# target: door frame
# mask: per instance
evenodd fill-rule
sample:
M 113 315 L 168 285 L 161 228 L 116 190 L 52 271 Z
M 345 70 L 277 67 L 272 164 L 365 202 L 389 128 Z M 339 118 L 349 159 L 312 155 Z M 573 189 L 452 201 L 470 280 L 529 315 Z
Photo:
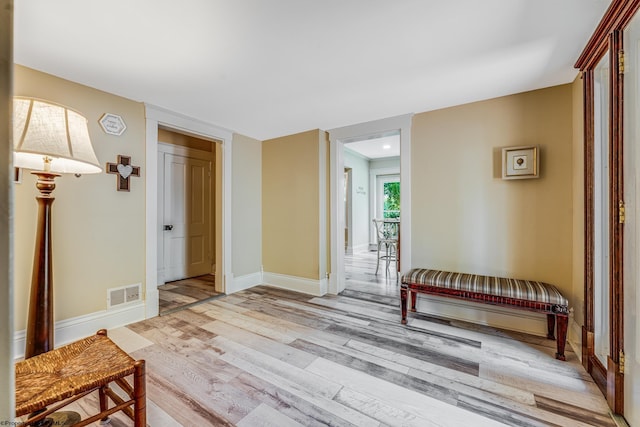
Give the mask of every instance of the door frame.
M 614 413 L 624 414 L 624 375 L 621 368 L 621 356 L 624 350 L 623 247 L 624 224 L 620 220 L 618 203 L 624 200 L 623 156 L 623 74 L 619 71 L 620 62 L 618 54 L 623 52 L 623 31 L 640 7 L 640 0 L 613 0 L 575 65 L 581 71 L 583 83 L 584 143 L 584 180 L 585 202 L 584 208 L 585 230 L 584 277 L 585 317 L 582 334 L 582 362 L 586 370 L 590 373 L 605 396 L 608 404 Z M 610 81 L 609 112 L 610 121 L 609 134 L 610 170 L 609 174 L 610 188 L 609 206 L 610 254 L 610 305 L 609 309 L 610 349 L 607 366 L 603 366 L 594 354 L 594 234 L 595 217 L 594 206 L 594 130 L 594 68 L 608 50 L 610 57 L 611 74 Z
M 353 207 L 352 188 L 353 170 L 349 167 L 345 167 L 344 170 L 344 183 L 346 193 L 344 207 L 345 205 L 345 250 L 348 255 L 353 255 Z
M 344 254 L 345 241 L 344 236 L 345 221 L 343 205 L 344 201 L 344 144 L 374 136 L 384 135 L 390 132 L 399 132 L 400 138 L 401 183 L 403 191 L 406 196 L 401 198 L 401 210 L 402 214 L 400 252 L 400 265 L 405 270 L 411 268 L 411 126 L 413 113 L 400 116 L 338 128 L 329 130 L 330 150 L 330 195 L 331 215 L 330 219 L 331 271 L 328 291 L 332 294 L 339 294 L 345 287 Z
M 219 282 L 222 292 L 232 287 L 233 277 L 232 269 L 231 232 L 231 184 L 232 142 L 233 134 L 230 130 L 196 119 L 149 104 L 145 103 L 146 127 L 146 187 L 145 191 L 146 199 L 146 272 L 145 315 L 147 319 L 159 315 L 159 295 L 158 286 L 163 284 L 158 282 L 158 231 L 159 227 L 157 210 L 158 204 L 158 126 L 180 133 L 208 140 L 219 141 L 222 155 L 221 168 L 221 182 L 222 195 L 221 199 L 216 193 L 216 201 L 221 200 L 221 221 L 215 220 L 217 242 L 220 238 L 222 243 L 220 250 L 216 249 L 216 290 Z M 216 167 L 216 177 L 220 175 Z

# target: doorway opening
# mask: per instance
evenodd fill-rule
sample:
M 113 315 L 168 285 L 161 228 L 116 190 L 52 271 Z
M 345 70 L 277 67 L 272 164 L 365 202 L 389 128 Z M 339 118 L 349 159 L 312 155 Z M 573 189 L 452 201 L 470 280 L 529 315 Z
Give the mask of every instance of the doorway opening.
M 226 230 L 230 230 L 231 212 L 231 146 L 233 135 L 231 131 L 209 123 L 151 105 L 145 103 L 146 127 L 145 139 L 146 147 L 146 183 L 145 194 L 146 218 L 145 222 L 146 248 L 145 299 L 146 307 L 145 318 L 151 318 L 159 315 L 159 295 L 158 286 L 164 284 L 159 270 L 161 266 L 160 258 L 162 253 L 159 248 L 162 242 L 163 224 L 158 219 L 160 193 L 158 185 L 159 162 L 158 157 L 158 133 L 160 128 L 174 131 L 178 133 L 199 138 L 216 143 L 215 178 L 215 288 L 219 293 L 234 287 L 232 268 L 231 235 Z
M 158 238 L 158 272 L 159 314 L 164 315 L 225 295 L 216 287 L 216 248 L 220 246 L 217 242 L 216 223 L 216 213 L 219 209 L 216 196 L 216 158 L 219 154 L 219 143 L 159 127 L 158 132 L 158 221 L 160 227 Z
M 399 175 L 403 193 L 410 196 L 410 178 L 411 170 L 410 157 L 412 115 L 409 114 L 330 130 L 331 166 L 331 272 L 328 292 L 336 294 L 343 292 L 348 284 L 344 268 L 359 265 L 372 275 L 365 276 L 369 279 L 375 278 L 377 252 L 370 251 L 378 247 L 373 220 L 376 215 L 376 200 L 384 197 L 375 198 L 377 177 L 384 175 Z M 405 197 L 400 200 L 400 209 L 395 209 L 402 212 L 402 222 L 398 225 L 403 237 L 399 244 L 400 248 L 398 264 L 402 269 L 410 268 L 411 250 L 411 215 L 410 197 Z M 395 156 L 383 155 L 377 160 L 361 152 L 359 146 L 364 149 L 372 147 L 375 140 L 381 141 L 380 150 L 388 150 L 382 141 L 386 138 L 398 139 L 399 149 Z M 346 233 L 351 238 L 350 242 L 353 254 L 362 253 L 373 259 L 360 261 L 348 254 L 345 238 Z M 351 168 L 349 188 L 345 186 L 345 168 Z M 344 206 L 348 198 L 345 193 L 347 189 L 351 190 L 350 205 Z M 386 157 L 394 157 L 392 165 Z M 393 284 L 397 275 L 392 271 Z M 352 218 L 349 223 L 347 213 Z
M 380 251 L 379 244 L 380 234 L 377 230 L 382 220 L 394 218 L 399 222 L 400 212 L 399 188 L 400 184 L 400 134 L 397 130 L 360 138 L 356 137 L 344 144 L 344 166 L 350 173 L 350 180 L 345 180 L 346 219 L 348 243 L 345 255 L 344 272 L 346 289 L 372 292 L 377 287 L 385 288 L 389 285 L 395 285 L 397 275 L 393 272 L 397 264 L 395 245 L 391 255 L 387 250 Z M 381 254 L 384 258 L 382 263 L 388 268 L 379 268 Z M 389 269 L 389 261 L 392 257 L 394 261 Z

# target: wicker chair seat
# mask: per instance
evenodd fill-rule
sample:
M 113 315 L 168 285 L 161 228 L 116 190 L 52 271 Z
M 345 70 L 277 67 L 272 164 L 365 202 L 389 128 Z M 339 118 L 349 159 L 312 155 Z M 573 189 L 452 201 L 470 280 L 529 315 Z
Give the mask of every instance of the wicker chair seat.
M 113 381 L 133 391 L 124 381 L 125 377 L 135 374 L 139 376 L 140 368 L 144 382 L 144 361 L 136 361 L 110 340 L 106 335 L 106 331 L 99 331 L 97 334 L 70 344 L 16 363 L 15 369 L 16 385 L 16 416 L 23 416 L 43 409 L 50 405 L 85 394 L 97 389 L 102 392 L 109 392 L 108 385 Z M 144 386 L 139 393 L 144 400 Z M 100 409 L 105 413 L 105 407 Z M 131 405 L 135 402 L 132 398 Z

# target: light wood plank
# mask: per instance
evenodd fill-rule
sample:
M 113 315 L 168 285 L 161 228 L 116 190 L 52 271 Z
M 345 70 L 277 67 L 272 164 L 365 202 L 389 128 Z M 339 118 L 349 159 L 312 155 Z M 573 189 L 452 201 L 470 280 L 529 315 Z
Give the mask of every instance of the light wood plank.
M 310 375 L 292 375 L 294 372 L 284 372 L 277 368 L 276 372 L 266 367 L 264 361 L 253 359 L 255 363 L 242 357 L 244 354 L 228 352 L 223 356 L 224 360 L 233 365 L 265 381 L 296 395 L 302 399 L 354 425 L 363 427 L 370 426 L 378 426 L 379 422 L 366 415 L 339 404 L 332 399 L 340 388 L 337 384 L 332 385 L 332 390 L 324 388 L 324 395 L 311 391 L 318 388 L 320 385 L 314 385 Z M 313 376 L 322 384 L 327 382 L 324 375 L 317 374 Z M 311 379 L 311 389 L 307 388 L 304 384 L 309 384 Z M 303 378 L 302 382 L 299 378 Z
M 555 343 L 541 337 L 417 313 L 410 317 L 410 326 L 400 325 L 399 288 L 394 275 L 375 274 L 375 255 L 347 257 L 346 290 L 342 295 L 312 296 L 266 286 L 259 286 L 158 317 L 139 322 L 113 332 L 112 338 L 135 357 L 147 359 L 148 420 L 151 426 L 264 425 L 345 426 L 456 426 L 460 425 L 575 426 L 612 426 L 606 401 L 571 350 L 565 363 L 554 359 Z M 92 395 L 76 403 L 80 411 L 89 411 L 97 402 Z M 132 425 L 127 418 L 115 413 L 113 426 Z
M 410 413 L 418 417 L 426 418 L 437 424 L 438 420 L 433 414 L 446 414 L 446 420 L 441 418 L 440 423 L 435 425 L 447 425 L 452 426 L 456 425 L 491 426 L 503 426 L 504 424 L 478 415 L 420 393 L 388 382 L 373 376 L 363 373 L 342 365 L 319 358 L 306 368 L 307 371 L 321 375 L 350 389 L 354 389 L 374 398 L 383 400 L 388 404 L 403 411 Z
M 262 336 L 221 321 L 215 321 L 207 324 L 207 329 L 221 336 L 229 337 L 235 342 L 242 345 L 288 363 L 299 368 L 305 368 L 317 357 L 306 352 L 298 350 L 297 348 L 274 341 Z
M 274 409 L 264 404 L 260 404 L 259 406 L 237 423 L 237 427 L 303 427 L 303 425 L 293 420 Z

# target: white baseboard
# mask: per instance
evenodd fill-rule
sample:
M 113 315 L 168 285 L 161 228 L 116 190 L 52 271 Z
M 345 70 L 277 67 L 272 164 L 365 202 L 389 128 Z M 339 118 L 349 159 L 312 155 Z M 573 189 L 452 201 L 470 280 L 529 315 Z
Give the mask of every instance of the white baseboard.
M 121 308 L 101 311 L 56 322 L 54 332 L 54 347 L 59 347 L 94 334 L 101 329 L 112 329 L 146 319 L 145 318 L 145 305 L 144 300 Z M 26 330 L 21 330 L 14 333 L 14 358 L 18 359 L 24 357 L 24 353 L 26 342 Z
M 582 361 L 582 328 L 570 315 L 568 336 L 567 340 L 569 345 L 574 352 L 577 356 L 580 361 Z
M 227 294 L 231 294 L 235 292 L 241 291 L 259 285 L 263 282 L 262 279 L 262 273 L 260 272 L 253 273 L 232 278 L 232 280 L 227 280 L 225 292 Z
M 146 300 L 146 319 L 159 316 L 159 291 L 157 286 L 153 288 L 147 287 L 145 296 Z
M 273 273 L 264 272 L 263 274 L 262 283 L 276 287 L 308 294 L 316 296 L 321 296 L 327 293 L 328 289 L 328 278 L 317 280 Z
M 541 336 L 547 336 L 547 319 L 545 314 L 497 306 L 423 294 L 418 294 L 417 311 L 421 313 L 475 323 L 505 329 Z
M 164 274 L 164 268 L 162 268 L 157 270 L 157 283 L 159 284 L 163 284 L 165 283 Z

